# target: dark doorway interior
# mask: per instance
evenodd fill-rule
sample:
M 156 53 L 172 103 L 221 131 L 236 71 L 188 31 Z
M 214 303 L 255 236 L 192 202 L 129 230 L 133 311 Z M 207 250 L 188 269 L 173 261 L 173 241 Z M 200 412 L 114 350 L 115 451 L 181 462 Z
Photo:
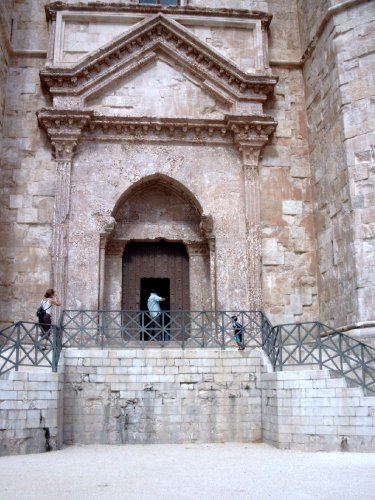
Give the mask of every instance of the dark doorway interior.
M 140 301 L 140 309 L 147 312 L 147 301 L 152 289 L 160 297 L 166 298 L 164 302 L 160 302 L 161 310 L 170 310 L 170 278 L 141 278 L 141 283 L 140 290 L 141 288 Z

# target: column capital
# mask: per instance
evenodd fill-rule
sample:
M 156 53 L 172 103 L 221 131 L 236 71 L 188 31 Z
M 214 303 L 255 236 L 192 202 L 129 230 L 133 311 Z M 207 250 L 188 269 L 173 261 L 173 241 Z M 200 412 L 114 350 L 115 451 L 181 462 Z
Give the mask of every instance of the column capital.
M 205 256 L 209 255 L 209 248 L 206 243 L 198 242 L 192 242 L 187 244 L 186 246 L 189 257 L 196 256 Z
M 123 254 L 127 241 L 125 240 L 117 240 L 110 239 L 106 240 L 106 254 L 109 255 L 116 255 L 120 256 Z
M 213 233 L 213 219 L 211 215 L 209 214 L 202 214 L 201 219 L 200 225 L 199 225 L 201 233 L 202 233 L 203 237 L 208 238 L 212 237 Z
M 276 128 L 277 123 L 272 117 L 265 115 L 254 115 L 250 116 L 234 115 L 227 115 L 226 118 L 227 125 L 232 133 L 234 143 L 242 154 L 243 162 L 250 163 L 258 162 L 260 154 L 272 134 Z
M 84 128 L 88 125 L 92 117 L 93 112 L 69 110 L 43 109 L 37 113 L 39 124 L 46 132 L 50 140 L 52 148 L 52 154 L 55 159 L 59 161 L 71 161 L 75 153 Z

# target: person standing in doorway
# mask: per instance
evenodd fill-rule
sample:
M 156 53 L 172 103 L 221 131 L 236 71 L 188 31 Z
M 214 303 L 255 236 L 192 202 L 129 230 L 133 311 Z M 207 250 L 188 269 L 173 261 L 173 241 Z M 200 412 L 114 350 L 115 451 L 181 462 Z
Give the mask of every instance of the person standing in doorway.
M 162 312 L 161 311 L 160 302 L 165 301 L 165 298 L 161 297 L 156 294 L 155 290 L 151 290 L 151 292 L 147 302 L 147 305 L 152 324 L 152 330 L 154 333 L 154 338 L 157 340 L 162 340 L 162 334 L 160 330 L 161 322 L 161 316 Z
M 47 289 L 41 302 L 41 306 L 42 306 L 45 312 L 44 316 L 40 319 L 41 332 L 40 332 L 42 347 L 43 351 L 47 349 L 47 342 L 49 339 L 51 331 L 52 314 L 53 306 L 61 306 L 60 302 L 57 298 L 54 290 L 50 288 L 51 289 Z

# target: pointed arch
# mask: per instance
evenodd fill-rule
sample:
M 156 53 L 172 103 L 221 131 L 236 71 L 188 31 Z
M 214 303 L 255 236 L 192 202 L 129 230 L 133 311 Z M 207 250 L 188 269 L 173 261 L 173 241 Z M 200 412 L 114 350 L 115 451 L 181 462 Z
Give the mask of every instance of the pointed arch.
M 160 187 L 165 189 L 176 196 L 182 199 L 191 206 L 195 213 L 197 220 L 200 220 L 203 214 L 203 209 L 200 203 L 193 193 L 180 182 L 164 174 L 157 173 L 142 178 L 127 189 L 120 197 L 117 201 L 112 211 L 112 215 L 116 220 L 122 207 L 123 207 L 127 200 L 129 200 L 141 192 L 146 191 L 151 187 Z

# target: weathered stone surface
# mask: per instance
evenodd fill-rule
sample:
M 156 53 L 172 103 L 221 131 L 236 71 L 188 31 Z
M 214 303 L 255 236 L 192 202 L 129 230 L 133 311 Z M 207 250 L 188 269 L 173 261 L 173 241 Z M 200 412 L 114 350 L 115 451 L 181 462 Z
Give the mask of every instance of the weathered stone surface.
M 375 441 L 374 397 L 364 397 L 362 389 L 355 387 L 347 387 L 344 378 L 331 378 L 328 370 L 301 370 L 270 373 L 262 373 L 262 427 L 263 437 L 265 441 L 281 449 L 291 449 L 303 451 L 347 451 L 364 452 L 375 451 L 374 445 Z
M 311 162 L 317 213 L 316 226 L 320 266 L 319 285 L 320 309 L 322 319 L 336 324 L 345 323 L 351 325 L 364 319 L 373 320 L 374 274 L 367 264 L 375 260 L 371 210 L 374 193 L 374 180 L 370 171 L 374 162 L 373 149 L 372 91 L 373 83 L 373 72 L 367 70 L 374 65 L 374 55 L 367 47 L 374 39 L 374 4 L 365 2 L 348 10 L 333 7 L 328 13 L 329 3 L 322 1 L 313 6 L 306 2 L 299 2 L 303 50 L 307 49 L 317 31 L 321 34 L 309 48 L 311 54 L 305 64 L 306 98 L 310 136 Z M 317 78 L 322 84 L 317 86 Z
M 260 350 L 250 351 L 238 358 L 238 351 L 153 349 L 146 351 L 82 351 L 72 350 L 65 353 L 64 422 L 64 443 L 75 443 L 132 444 L 139 443 L 220 442 L 231 441 L 252 442 L 260 439 L 261 403 L 259 387 L 262 359 Z M 83 355 L 84 366 L 79 365 Z
M 203 242 L 209 250 L 205 258 L 191 257 L 196 269 L 192 302 L 206 309 L 210 303 L 225 309 L 250 308 L 257 280 L 259 302 L 274 323 L 320 319 L 338 327 L 373 321 L 374 277 L 374 138 L 372 114 L 374 77 L 373 32 L 374 6 L 372 2 L 355 2 L 344 6 L 337 2 L 221 0 L 192 0 L 188 5 L 200 9 L 198 15 L 166 15 L 181 39 L 168 53 L 169 35 L 163 35 L 163 48 L 153 46 L 155 57 L 142 50 L 156 34 L 149 33 L 126 49 L 131 68 L 125 72 L 120 53 L 100 61 L 100 54 L 149 20 L 153 12 L 169 10 L 147 7 L 129 12 L 129 2 L 122 1 L 104 21 L 100 4 L 78 17 L 68 11 L 80 2 L 67 1 L 64 29 L 53 22 L 48 26 L 42 0 L 7 1 L 0 5 L 0 112 L 2 187 L 0 200 L 2 277 L 0 292 L 2 322 L 18 319 L 33 319 L 36 300 L 48 285 L 66 287 L 65 307 L 99 307 L 100 296 L 113 306 L 121 301 L 120 259 L 107 253 L 106 275 L 100 279 L 99 246 L 116 234 L 124 241 L 165 238 L 184 242 L 187 246 Z M 128 225 L 112 216 L 120 203 L 130 207 L 131 190 L 155 176 L 182 186 L 185 199 L 195 199 L 202 215 L 212 215 L 214 242 L 200 232 L 199 224 L 181 223 L 172 208 L 157 221 L 145 215 L 151 213 L 152 190 L 144 184 L 143 197 L 150 195 L 145 212 L 141 214 L 142 200 L 131 206 L 142 220 Z M 257 151 L 258 184 L 254 191 L 243 181 L 247 147 L 227 115 L 272 116 L 278 123 L 274 133 L 268 131 Z M 34 114 L 52 105 L 56 108 L 95 112 L 96 120 L 79 125 L 69 144 L 62 143 L 70 126 L 46 124 L 57 161 L 51 159 L 51 147 Z M 74 94 L 82 83 L 63 75 L 78 62 L 97 61 L 97 66 L 87 67 L 86 89 Z M 241 87 L 235 79 L 259 75 L 270 78 L 272 74 L 280 80 L 269 88 Z M 65 79 L 54 87 L 38 75 L 58 70 Z M 186 132 L 181 129 L 187 120 L 197 120 Z M 77 151 L 68 167 L 60 162 Z M 234 9 L 265 12 L 254 16 Z M 112 223 L 116 222 L 115 234 L 109 235 Z M 149 120 L 135 125 L 126 120 Z M 54 91 L 53 99 L 41 86 Z M 108 76 L 94 84 L 93 77 Z M 198 294 L 199 274 L 203 285 Z M 163 118 L 171 121 L 157 125 Z M 194 48 L 187 43 L 194 39 Z
M 11 371 L 2 376 L 0 380 L 0 456 L 45 452 L 58 449 L 62 446 L 63 432 L 62 424 L 63 410 L 61 403 L 63 391 L 63 373 L 40 372 L 36 367 L 28 371 Z

